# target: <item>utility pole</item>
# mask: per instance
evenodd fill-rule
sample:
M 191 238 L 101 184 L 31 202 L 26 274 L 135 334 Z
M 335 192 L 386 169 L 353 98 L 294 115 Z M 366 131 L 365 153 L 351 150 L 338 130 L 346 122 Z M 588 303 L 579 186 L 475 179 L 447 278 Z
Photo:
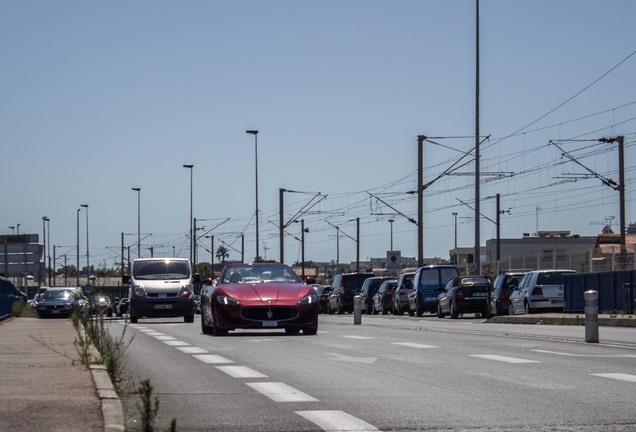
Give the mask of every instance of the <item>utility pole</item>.
M 360 272 L 360 219 L 358 216 L 356 219 L 356 272 Z
M 476 0 L 476 66 L 475 89 L 475 237 L 474 254 L 475 274 L 481 274 L 480 249 L 480 60 L 479 21 L 479 0 Z
M 284 219 L 283 212 L 284 202 L 283 195 L 286 190 L 283 188 L 279 188 L 279 245 L 280 259 L 280 263 L 284 263 Z
M 418 135 L 418 186 L 417 190 L 418 202 L 418 218 L 417 222 L 418 238 L 418 267 L 423 266 L 424 260 L 423 227 L 423 192 L 424 188 L 423 183 L 423 143 L 426 138 L 424 135 Z

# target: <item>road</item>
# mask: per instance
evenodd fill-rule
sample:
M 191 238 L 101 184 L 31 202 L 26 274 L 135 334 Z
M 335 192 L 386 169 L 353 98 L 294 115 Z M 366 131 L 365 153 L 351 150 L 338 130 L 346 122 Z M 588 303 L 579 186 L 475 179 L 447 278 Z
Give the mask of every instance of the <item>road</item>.
M 419 431 L 423 430 L 502 431 L 633 431 L 636 427 L 636 331 L 625 328 L 601 328 L 601 344 L 584 344 L 584 327 L 486 324 L 482 320 L 466 318 L 460 320 L 382 316 L 363 316 L 363 325 L 353 325 L 353 316 L 321 316 L 318 336 L 288 335 L 278 332 L 231 332 L 226 338 L 202 335 L 198 318 L 193 325 L 174 320 L 143 320 L 127 327 L 126 337 L 135 336 L 126 353 L 127 372 L 132 384 L 149 378 L 160 403 L 157 430 L 166 430 L 171 418 L 176 418 L 178 431 Z M 132 395 L 123 398 L 129 430 L 136 428 L 138 396 Z M 124 326 L 121 321 L 112 323 L 111 331 L 118 335 Z

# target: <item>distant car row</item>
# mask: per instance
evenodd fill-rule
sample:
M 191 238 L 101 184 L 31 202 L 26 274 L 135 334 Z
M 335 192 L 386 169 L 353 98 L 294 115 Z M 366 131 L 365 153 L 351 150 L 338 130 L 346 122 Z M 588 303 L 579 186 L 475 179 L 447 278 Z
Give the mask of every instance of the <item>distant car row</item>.
M 426 312 L 434 314 L 441 318 L 448 316 L 456 318 L 465 313 L 476 313 L 487 318 L 494 315 L 523 314 L 543 310 L 562 309 L 564 302 L 563 285 L 564 274 L 575 272 L 571 270 L 559 270 L 508 271 L 500 273 L 492 283 L 486 276 L 476 275 L 460 276 L 457 267 L 448 265 L 423 266 L 415 272 L 404 273 L 397 277 L 376 276 L 372 273 L 360 273 L 340 274 L 335 276 L 331 287 L 315 285 L 321 304 L 321 311 L 328 314 L 353 312 L 354 295 L 360 295 L 362 312 L 368 314 L 388 314 L 401 315 L 406 312 L 411 316 L 421 316 Z

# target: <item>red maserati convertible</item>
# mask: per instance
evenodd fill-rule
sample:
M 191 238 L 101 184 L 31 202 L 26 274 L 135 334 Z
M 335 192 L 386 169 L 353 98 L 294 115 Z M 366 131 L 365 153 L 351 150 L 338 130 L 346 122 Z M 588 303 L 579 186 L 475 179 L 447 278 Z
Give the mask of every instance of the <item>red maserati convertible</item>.
M 225 266 L 216 284 L 204 285 L 201 292 L 201 327 L 204 334 L 226 335 L 229 330 L 242 329 L 283 329 L 288 333 L 294 334 L 301 332 L 306 335 L 316 335 L 318 328 L 319 301 L 316 292 L 311 286 L 305 285 L 288 265 L 277 263 L 239 263 Z

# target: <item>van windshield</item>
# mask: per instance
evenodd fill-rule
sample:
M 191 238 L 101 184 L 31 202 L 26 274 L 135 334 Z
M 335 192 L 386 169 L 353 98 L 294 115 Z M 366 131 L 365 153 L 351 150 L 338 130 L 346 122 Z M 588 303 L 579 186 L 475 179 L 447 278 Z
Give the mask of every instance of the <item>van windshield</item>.
M 135 262 L 133 266 L 133 276 L 135 279 L 146 280 L 179 279 L 186 279 L 190 278 L 190 267 L 187 261 L 180 260 L 178 261 L 166 259 L 168 260 L 144 261 Z

